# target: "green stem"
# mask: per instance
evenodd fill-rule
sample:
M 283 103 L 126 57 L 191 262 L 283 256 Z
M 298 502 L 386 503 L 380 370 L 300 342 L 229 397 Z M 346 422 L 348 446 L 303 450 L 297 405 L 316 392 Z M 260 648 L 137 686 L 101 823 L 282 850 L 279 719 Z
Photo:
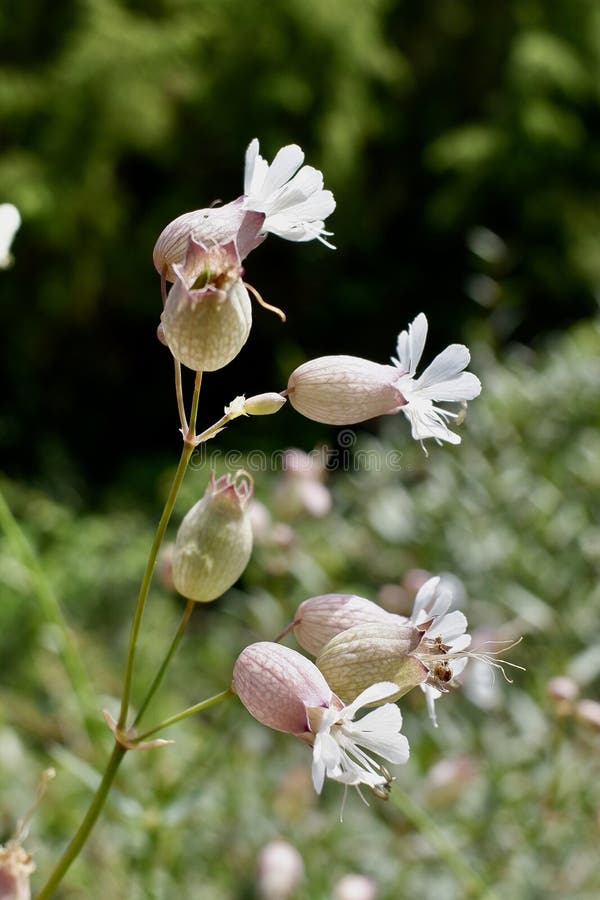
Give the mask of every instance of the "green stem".
M 125 728 L 131 695 L 134 661 L 140 627 L 159 550 L 190 459 L 195 448 L 195 430 L 202 376 L 202 372 L 197 372 L 195 382 L 189 428 L 184 437 L 184 442 L 178 466 L 154 537 L 139 592 L 130 634 L 119 720 L 117 726 L 120 730 Z
M 37 896 L 35 900 L 45 900 L 51 896 L 71 864 L 75 859 L 84 845 L 96 821 L 104 806 L 118 769 L 126 751 L 119 743 L 115 743 L 114 748 L 97 791 L 79 828 L 45 884 Z
M 222 692 L 196 704 L 171 717 L 167 718 L 157 725 L 135 738 L 133 742 L 138 743 L 145 740 L 149 737 L 197 713 L 216 705 L 234 694 L 230 688 Z
M 487 900 L 497 900 L 496 895 L 485 883 L 481 876 L 465 861 L 460 851 L 448 840 L 443 832 L 423 809 L 416 804 L 406 793 L 399 789 L 398 785 L 394 784 L 391 796 L 395 805 L 402 813 L 428 840 L 439 855 L 454 873 L 463 886 L 464 892 L 463 897 L 475 897 Z
M 133 728 L 139 723 L 151 700 L 158 689 L 163 679 L 167 668 L 180 643 L 190 619 L 193 610 L 195 605 L 194 601 L 188 599 L 181 621 L 167 653 L 157 673 L 147 694 L 138 710 L 137 715 L 133 723 Z
M 29 571 L 33 587 L 45 619 L 56 627 L 61 636 L 59 647 L 61 658 L 79 705 L 81 717 L 89 736 L 93 740 L 102 726 L 94 696 L 74 638 L 58 600 L 43 570 L 35 551 L 0 492 L 0 524 L 16 558 L 20 559 Z

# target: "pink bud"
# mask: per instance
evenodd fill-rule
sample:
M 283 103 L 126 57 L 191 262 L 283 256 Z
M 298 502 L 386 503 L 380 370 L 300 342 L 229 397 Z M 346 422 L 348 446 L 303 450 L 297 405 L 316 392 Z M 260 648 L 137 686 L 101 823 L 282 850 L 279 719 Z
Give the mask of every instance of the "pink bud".
M 245 648 L 236 661 L 233 672 L 232 689 L 254 718 L 270 728 L 302 737 L 310 734 L 307 707 L 318 707 L 329 708 L 333 700 L 333 694 L 323 676 L 312 662 L 294 650 L 271 642 L 258 642 Z
M 341 355 L 317 358 L 298 367 L 290 376 L 287 389 L 290 402 L 297 411 L 311 420 L 334 425 L 346 425 L 360 422 L 381 415 L 397 412 L 407 401 L 396 385 L 401 376 L 399 369 L 355 357 Z
M 406 621 L 403 617 L 389 613 L 376 604 L 365 598 L 355 595 L 332 593 L 311 598 L 300 604 L 294 616 L 294 633 L 299 643 L 306 651 L 317 656 L 331 639 L 342 632 L 356 625 L 371 623 L 388 623 L 401 624 Z

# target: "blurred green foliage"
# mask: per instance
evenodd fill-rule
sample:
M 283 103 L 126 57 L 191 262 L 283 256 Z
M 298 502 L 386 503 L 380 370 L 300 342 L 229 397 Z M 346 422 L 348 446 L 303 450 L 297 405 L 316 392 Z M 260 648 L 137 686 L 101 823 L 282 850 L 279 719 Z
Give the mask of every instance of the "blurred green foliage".
M 0 9 L 1 199 L 17 204 L 25 221 L 15 243 L 16 266 L 2 277 L 3 324 L 0 355 L 7 380 L 0 429 L 2 450 L 13 471 L 65 491 L 65 482 L 85 501 L 118 475 L 140 496 L 149 483 L 141 464 L 133 466 L 127 436 L 134 418 L 151 438 L 152 454 L 170 453 L 176 438 L 166 353 L 153 338 L 161 302 L 150 249 L 163 226 L 182 211 L 235 197 L 241 192 L 243 149 L 255 134 L 268 158 L 284 143 L 299 142 L 336 194 L 339 206 L 331 222 L 339 250 L 282 244 L 273 238 L 248 261 L 247 276 L 270 301 L 287 308 L 288 327 L 258 312 L 251 340 L 238 360 L 215 378 L 208 421 L 237 393 L 282 387 L 290 368 L 308 355 L 343 351 L 382 360 L 390 350 L 381 335 L 395 335 L 420 308 L 429 312 L 436 342 L 474 327 L 495 343 L 532 338 L 593 311 L 598 288 L 600 12 L 596 0 L 481 0 L 424 0 L 416 5 L 384 0 L 130 0 L 27 0 Z
M 337 821 L 342 788 L 332 783 L 318 801 L 309 783 L 309 755 L 299 742 L 261 727 L 233 700 L 171 730 L 176 746 L 129 756 L 117 781 L 117 789 L 82 858 L 69 875 L 60 897 L 169 898 L 175 896 L 238 900 L 255 897 L 255 858 L 264 842 L 280 835 L 302 852 L 308 874 L 297 900 L 329 900 L 335 880 L 348 871 L 362 871 L 377 880 L 381 899 L 484 896 L 449 864 L 452 859 L 473 868 L 497 897 L 596 897 L 600 888 L 597 847 L 600 789 L 597 728 L 562 713 L 547 691 L 549 678 L 568 674 L 586 697 L 596 697 L 599 679 L 600 461 L 600 323 L 583 324 L 536 353 L 519 351 L 500 366 L 482 344 L 475 364 L 485 392 L 469 406 L 461 447 L 429 447 L 429 458 L 412 442 L 402 414 L 384 420 L 379 434 L 345 433 L 330 450 L 332 510 L 318 519 L 301 512 L 292 483 L 278 471 L 259 471 L 261 456 L 248 456 L 246 465 L 255 471 L 259 499 L 267 508 L 253 560 L 239 587 L 217 603 L 199 607 L 150 719 L 156 720 L 226 687 L 237 652 L 250 641 L 271 638 L 289 621 L 299 601 L 322 591 L 353 591 L 407 612 L 416 569 L 453 572 L 466 587 L 463 607 L 480 641 L 525 638 L 505 656 L 527 668 L 509 684 L 486 681 L 483 695 L 470 683 L 438 702 L 439 729 L 431 728 L 419 690 L 401 703 L 412 753 L 408 766 L 397 768 L 396 801 L 363 803 L 351 793 L 342 824 Z M 77 824 L 107 753 L 109 739 L 88 745 L 60 659 L 59 634 L 44 620 L 32 589 L 31 575 L 4 540 L 0 545 L 0 651 L 4 669 L 0 697 L 0 781 L 5 836 L 31 795 L 42 768 L 52 762 L 60 773 L 37 814 L 29 841 L 42 877 Z M 154 526 L 153 518 L 113 501 L 101 514 L 81 513 L 23 484 L 3 486 L 69 616 L 100 706 L 115 707 L 136 587 Z M 168 569 L 160 565 L 143 630 L 138 684 L 152 678 L 183 606 L 168 590 Z M 174 524 L 203 490 L 208 472 L 198 466 L 188 474 Z M 404 792 L 431 821 L 418 829 Z M 158 496 L 166 493 L 167 471 L 155 485 Z M 255 422 L 244 419 L 229 429 L 253 428 Z

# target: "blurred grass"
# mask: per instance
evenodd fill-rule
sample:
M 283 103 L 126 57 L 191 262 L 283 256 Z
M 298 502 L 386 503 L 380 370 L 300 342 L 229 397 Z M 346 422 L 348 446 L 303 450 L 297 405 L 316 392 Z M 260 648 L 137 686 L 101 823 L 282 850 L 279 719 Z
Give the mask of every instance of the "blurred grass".
M 242 584 L 217 603 L 196 609 L 188 634 L 147 722 L 155 721 L 228 686 L 235 654 L 249 641 L 274 637 L 304 597 L 331 590 L 356 592 L 401 610 L 410 603 L 413 569 L 454 572 L 466 587 L 465 612 L 483 639 L 525 638 L 507 658 L 526 667 L 509 686 L 500 679 L 482 695 L 472 684 L 438 702 L 440 729 L 431 728 L 418 690 L 401 703 L 412 753 L 409 765 L 397 769 L 398 788 L 431 819 L 451 850 L 500 898 L 597 897 L 600 889 L 597 855 L 600 801 L 599 731 L 557 711 L 547 694 L 548 679 L 563 673 L 575 678 L 585 697 L 596 697 L 600 672 L 600 403 L 600 324 L 590 321 L 551 341 L 539 352 L 517 349 L 499 364 L 480 346 L 473 367 L 485 383 L 482 397 L 470 405 L 460 448 L 430 446 L 429 459 L 410 440 L 403 415 L 384 420 L 378 435 L 358 434 L 347 455 L 342 434 L 332 459 L 340 468 L 328 477 L 334 503 L 329 515 L 316 520 L 286 504 L 286 484 L 280 472 L 255 473 L 258 497 L 272 512 Z M 265 841 L 280 835 L 299 847 L 308 870 L 299 900 L 326 900 L 337 877 L 359 870 L 376 879 L 382 899 L 484 896 L 459 875 L 401 807 L 373 799 L 368 809 L 351 793 L 340 825 L 341 786 L 329 784 L 320 800 L 312 795 L 307 748 L 256 724 L 234 700 L 172 730 L 177 745 L 126 758 L 114 795 L 81 860 L 72 868 L 59 897 L 252 899 L 257 855 Z M 0 650 L 4 672 L 0 689 L 0 840 L 5 840 L 32 798 L 41 770 L 53 763 L 58 771 L 26 842 L 37 860 L 39 883 L 79 821 L 109 749 L 109 733 L 89 748 L 60 655 L 56 624 L 44 619 L 31 570 L 4 537 L 0 546 Z M 114 708 L 122 676 L 130 616 L 155 522 L 115 498 L 102 511 L 81 513 L 23 484 L 4 482 L 3 488 L 69 620 L 100 707 Z M 142 630 L 138 685 L 152 678 L 183 607 L 158 577 Z M 204 490 L 206 472 L 190 471 L 177 513 L 181 514 Z M 167 479 L 164 472 L 156 482 L 156 509 Z

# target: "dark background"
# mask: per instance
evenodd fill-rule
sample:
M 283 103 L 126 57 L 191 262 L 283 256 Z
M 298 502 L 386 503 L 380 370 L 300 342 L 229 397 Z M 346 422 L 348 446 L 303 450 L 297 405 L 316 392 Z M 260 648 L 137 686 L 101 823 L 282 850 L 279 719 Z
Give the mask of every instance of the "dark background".
M 459 0 L 327 0 L 76 0 L 25 2 L 0 6 L 0 200 L 16 203 L 24 220 L 13 247 L 15 266 L 0 275 L 3 322 L 0 351 L 3 373 L 0 445 L 7 471 L 83 504 L 98 502 L 111 484 L 142 499 L 160 466 L 178 450 L 171 358 L 154 336 L 160 310 L 159 282 L 150 258 L 156 237 L 168 221 L 182 212 L 241 194 L 245 146 L 256 135 L 268 160 L 285 143 L 298 142 L 335 194 L 339 206 L 329 221 L 337 251 L 313 244 L 292 244 L 272 237 L 247 260 L 246 277 L 269 301 L 287 310 L 287 326 L 256 306 L 250 341 L 229 368 L 208 377 L 201 423 L 209 425 L 236 394 L 284 388 L 290 369 L 312 355 L 345 352 L 385 362 L 394 350 L 396 334 L 421 309 L 430 317 L 431 353 L 452 341 L 487 342 L 497 351 L 515 340 L 527 344 L 594 312 L 600 279 L 599 126 L 600 10 L 595 0 L 484 0 L 476 4 Z M 265 423 L 228 431 L 224 446 L 312 446 L 325 432 L 286 410 Z

